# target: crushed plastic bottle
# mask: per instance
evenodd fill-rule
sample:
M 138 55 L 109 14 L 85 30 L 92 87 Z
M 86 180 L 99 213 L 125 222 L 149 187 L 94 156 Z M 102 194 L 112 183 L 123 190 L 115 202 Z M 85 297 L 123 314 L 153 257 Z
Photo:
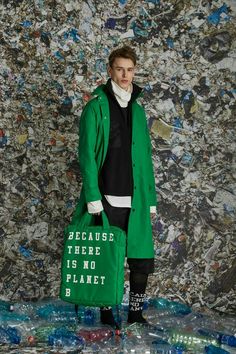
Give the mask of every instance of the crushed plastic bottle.
M 186 315 L 190 313 L 192 311 L 190 307 L 182 303 L 176 301 L 172 301 L 162 298 L 156 298 L 149 301 L 150 305 L 157 309 L 157 314 L 162 315 L 160 314 L 167 315 Z
M 170 336 L 169 340 L 171 344 L 177 344 L 181 343 L 185 345 L 189 349 L 195 349 L 199 348 L 199 350 L 203 349 L 207 344 L 212 344 L 216 346 L 218 345 L 218 341 L 212 338 L 207 337 L 205 336 L 197 335 L 193 333 L 188 333 L 187 331 L 171 330 L 170 332 Z
M 35 328 L 34 334 L 34 338 L 37 343 L 46 343 L 50 335 L 54 333 L 54 332 L 57 328 L 61 328 L 53 324 L 49 325 L 47 324 L 49 323 L 40 323 L 38 327 Z M 68 329 L 68 326 L 67 327 Z
M 62 327 L 57 329 L 51 334 L 49 335 L 48 340 L 48 344 L 52 346 L 67 347 L 75 347 L 78 349 L 82 349 L 84 345 L 85 342 L 83 338 L 77 335 L 73 332 L 68 330 L 68 329 Z
M 64 322 L 62 321 L 71 322 L 76 322 L 76 316 L 75 309 L 74 305 L 67 304 L 60 302 L 57 302 L 53 303 L 49 303 L 43 304 L 39 307 L 36 310 L 36 315 L 40 318 L 44 319 L 51 322 Z
M 6 301 L 0 300 L 0 313 L 3 311 L 10 311 L 11 309 L 11 305 L 12 307 L 11 303 L 10 303 Z
M 152 342 L 152 346 L 154 347 L 156 353 L 161 353 L 180 354 L 184 354 L 186 349 L 186 346 L 182 344 L 169 345 L 171 344 L 169 342 L 164 340 L 159 339 Z
M 217 25 L 220 23 L 222 17 L 220 16 L 223 14 L 225 14 L 224 19 L 225 21 L 229 21 L 230 20 L 230 16 L 227 15 L 229 9 L 228 8 L 226 4 L 224 3 L 221 7 L 216 10 L 211 14 L 209 15 L 207 19 L 210 24 Z
M 85 328 L 81 328 L 78 332 L 78 334 L 79 336 L 84 338 L 86 342 L 95 342 L 107 340 L 113 336 L 114 335 L 114 331 L 108 328 L 95 328 L 89 329 Z
M 79 306 L 78 309 L 77 316 L 79 323 L 86 324 L 84 325 L 91 326 L 95 324 L 97 319 L 98 319 L 98 309 L 94 308 L 87 308 L 83 306 Z
M 19 344 L 21 341 L 21 337 L 17 329 L 13 327 L 9 327 L 3 328 L 5 327 L 0 327 L 0 343 L 3 344 Z
M 10 311 L 2 310 L 0 313 L 0 323 L 3 322 L 21 322 L 30 321 L 30 316 L 19 313 L 15 313 Z
M 205 353 L 212 354 L 230 354 L 230 352 L 221 348 L 217 347 L 213 345 L 208 345 L 210 346 L 206 346 L 205 349 Z
M 236 338 L 235 336 L 208 329 L 200 329 L 199 328 L 198 333 L 204 336 L 210 337 L 216 339 L 221 344 L 225 344 L 232 347 L 236 347 Z

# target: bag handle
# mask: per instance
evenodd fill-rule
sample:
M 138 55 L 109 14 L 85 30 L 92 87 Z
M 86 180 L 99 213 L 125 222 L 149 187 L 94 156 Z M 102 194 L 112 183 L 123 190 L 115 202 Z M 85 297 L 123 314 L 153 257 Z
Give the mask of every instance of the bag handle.
M 104 210 L 101 212 L 102 217 L 103 227 L 105 228 L 109 228 L 110 226 L 109 221 L 106 214 Z
M 82 216 L 77 225 L 79 224 L 79 226 L 83 228 L 83 227 L 88 226 L 92 224 L 92 220 L 94 217 L 94 215 L 92 214 L 90 214 L 86 211 Z M 110 226 L 107 216 L 104 210 L 101 213 L 102 217 L 102 221 L 104 229 L 105 228 L 109 228 Z

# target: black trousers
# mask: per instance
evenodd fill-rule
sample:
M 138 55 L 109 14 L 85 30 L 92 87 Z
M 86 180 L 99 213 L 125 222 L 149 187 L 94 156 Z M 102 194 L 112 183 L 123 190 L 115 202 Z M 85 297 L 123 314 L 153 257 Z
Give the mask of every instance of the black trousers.
M 104 210 L 108 218 L 110 225 L 119 227 L 127 233 L 129 216 L 130 212 L 130 208 L 116 207 L 110 205 L 104 197 L 102 200 Z M 130 271 L 137 273 L 149 274 L 154 272 L 154 258 L 127 258 L 127 262 L 129 266 Z M 102 225 L 102 219 L 101 215 L 95 215 L 95 225 Z M 139 245 L 142 247 L 142 244 Z

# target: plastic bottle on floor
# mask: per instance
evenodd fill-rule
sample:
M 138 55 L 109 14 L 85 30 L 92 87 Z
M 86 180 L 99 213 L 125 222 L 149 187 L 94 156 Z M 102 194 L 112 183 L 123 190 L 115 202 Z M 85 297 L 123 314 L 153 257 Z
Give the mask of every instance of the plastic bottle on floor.
M 10 311 L 15 314 L 22 315 L 26 316 L 31 317 L 34 315 L 35 311 L 35 304 L 31 302 L 21 302 L 17 303 L 12 303 L 10 306 Z
M 81 328 L 77 333 L 79 336 L 84 338 L 86 342 L 95 342 L 107 340 L 113 336 L 114 335 L 114 331 L 108 328 L 104 328 L 94 328 L 90 329 L 86 328 Z
M 152 346 L 155 350 L 156 353 L 160 353 L 177 354 L 184 354 L 186 349 L 186 347 L 184 344 L 180 344 L 170 345 L 170 343 L 168 341 L 160 339 L 156 339 L 156 340 L 152 342 Z
M 37 326 L 32 334 L 36 343 L 45 343 L 48 341 L 48 337 L 55 332 L 56 329 L 61 327 L 58 327 L 54 324 L 49 324 L 45 322 L 46 323 L 41 323 L 38 327 Z
M 190 313 L 192 311 L 190 307 L 185 304 L 176 301 L 172 301 L 162 298 L 155 298 L 149 300 L 149 304 L 154 307 L 157 311 L 157 316 L 159 313 L 159 316 L 164 315 L 186 315 Z
M 21 338 L 20 334 L 16 328 L 12 327 L 8 327 L 4 328 L 5 327 L 0 327 L 0 343 L 3 344 L 18 344 L 21 342 Z
M 205 353 L 212 354 L 230 354 L 230 352 L 219 347 L 217 347 L 213 345 L 208 345 L 210 346 L 206 346 L 205 349 Z
M 199 354 L 203 349 L 204 351 L 205 346 L 212 344 L 216 346 L 218 346 L 218 342 L 216 339 L 207 337 L 206 336 L 198 335 L 192 332 L 192 333 L 186 331 L 176 330 L 171 330 L 169 340 L 170 344 L 178 344 L 182 343 L 182 344 L 186 345 L 187 349 L 199 350 Z
M 0 301 L 0 314 L 3 310 L 8 311 L 10 311 L 11 306 L 9 302 L 1 300 Z
M 51 322 L 76 322 L 77 318 L 75 310 L 75 306 L 72 304 L 68 304 L 60 300 L 56 300 L 54 301 L 43 301 L 36 306 L 35 310 L 36 314 L 39 318 L 44 319 Z
M 76 347 L 76 349 L 82 349 L 84 346 L 85 342 L 83 338 L 77 335 L 73 332 L 68 330 L 67 329 L 62 327 L 57 329 L 51 334 L 49 335 L 48 339 L 48 343 L 50 346 L 63 347 Z
M 5 322 L 7 323 L 12 322 L 12 323 L 29 321 L 31 318 L 27 315 L 25 315 L 20 313 L 16 313 L 9 311 L 6 310 L 2 310 L 0 313 L 0 323 L 4 323 Z
M 198 332 L 200 334 L 208 337 L 213 338 L 219 341 L 219 343 L 224 344 L 225 344 L 232 347 L 236 347 L 236 337 L 232 335 L 227 334 L 216 331 L 214 331 L 210 329 L 199 329 Z

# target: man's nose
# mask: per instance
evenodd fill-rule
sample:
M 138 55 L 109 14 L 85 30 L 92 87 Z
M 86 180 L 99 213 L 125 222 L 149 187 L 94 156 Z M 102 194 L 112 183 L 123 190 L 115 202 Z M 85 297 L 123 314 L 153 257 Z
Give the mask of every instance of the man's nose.
M 123 70 L 122 75 L 124 77 L 128 76 L 127 75 L 127 74 L 126 70 Z

